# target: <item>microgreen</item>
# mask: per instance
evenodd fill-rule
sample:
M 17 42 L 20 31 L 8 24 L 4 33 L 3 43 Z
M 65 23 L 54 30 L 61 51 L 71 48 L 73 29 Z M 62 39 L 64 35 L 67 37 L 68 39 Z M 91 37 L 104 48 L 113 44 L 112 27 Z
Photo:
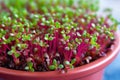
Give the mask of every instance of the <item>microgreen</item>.
M 4 4 L 0 6 L 0 53 L 0 57 L 6 57 L 6 59 L 2 60 L 0 58 L 0 60 L 3 64 L 4 65 L 0 65 L 0 67 L 6 67 L 6 63 L 6 62 L 11 61 L 7 65 L 11 65 L 11 62 L 15 65 L 15 69 L 29 71 L 33 72 L 36 71 L 49 71 L 69 69 L 89 63 L 94 60 L 99 58 L 104 52 L 104 56 L 108 50 L 109 51 L 108 45 L 112 45 L 113 42 L 115 38 L 113 33 L 117 30 L 118 21 L 111 16 L 113 15 L 109 15 L 105 17 L 99 16 L 96 12 L 98 9 L 98 0 L 78 0 L 75 2 L 76 0 L 23 0 L 25 1 L 19 0 L 2 0 L 0 1 Z M 17 66 L 18 60 L 20 65 L 18 65 Z M 86 61 L 88 63 L 86 63 L 82 61 Z M 6 68 L 10 68 L 9 66 Z
M 56 28 L 60 28 L 61 26 L 59 22 L 56 22 L 55 24 Z
M 56 69 L 55 65 L 50 65 L 49 68 L 51 70 L 55 70 Z
M 58 68 L 63 69 L 64 67 L 63 63 L 62 65 L 61 63 L 58 67 Z
M 22 34 L 22 39 L 23 41 L 30 40 L 32 35 L 30 34 L 26 35 L 25 33 L 23 36 Z
M 27 67 L 26 65 L 25 70 L 27 70 L 33 72 L 34 72 L 33 63 L 31 62 L 27 62 Z
M 18 43 L 17 46 L 20 50 L 23 49 L 27 48 L 27 44 L 22 44 Z
M 10 55 L 14 55 L 17 59 L 20 55 L 21 54 L 17 52 L 15 48 L 16 47 L 12 47 L 12 49 L 6 54 Z
M 45 35 L 44 39 L 47 40 L 52 40 L 55 39 L 51 36 L 49 36 L 49 34 L 45 34 Z
M 71 62 L 71 64 L 74 64 L 76 61 L 76 59 L 72 59 Z

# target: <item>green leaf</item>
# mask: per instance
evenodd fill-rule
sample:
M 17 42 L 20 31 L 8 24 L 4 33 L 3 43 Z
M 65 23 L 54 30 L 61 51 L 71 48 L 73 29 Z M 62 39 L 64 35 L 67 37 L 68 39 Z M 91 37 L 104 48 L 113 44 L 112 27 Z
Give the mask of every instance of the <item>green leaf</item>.
M 75 67 L 71 64 L 70 63 L 70 68 L 73 69 Z
M 50 65 L 49 68 L 51 70 L 55 70 L 56 69 L 55 65 Z
M 17 59 L 20 55 L 20 53 L 16 53 L 18 52 L 14 53 L 14 55 Z
M 68 36 L 64 34 L 63 35 L 63 36 L 65 40 L 69 40 L 70 38 L 69 34 Z
M 8 55 L 12 55 L 14 53 L 12 51 L 8 51 L 7 53 Z
M 33 72 L 35 71 L 34 68 L 30 68 L 30 71 Z
M 55 24 L 56 28 L 60 28 L 60 26 L 61 26 L 59 22 L 56 22 Z
M 17 29 L 17 25 L 13 25 L 12 28 L 12 29 L 16 30 Z
M 0 34 L 0 38 L 4 37 L 2 36 L 4 35 Z
M 49 40 L 52 40 L 55 39 L 51 36 L 50 35 Z
M 53 65 L 57 66 L 57 60 L 55 58 L 53 61 Z
M 27 66 L 26 65 L 25 70 L 29 70 L 29 67 Z
M 33 63 L 32 62 L 28 62 L 28 64 L 29 68 L 33 67 Z
M 27 70 L 33 72 L 35 71 L 33 67 L 33 63 L 31 62 L 27 62 L 27 67 L 26 65 L 25 70 Z
M 46 13 L 48 12 L 48 8 L 44 6 L 41 8 L 45 14 Z
M 13 45 L 11 50 L 14 52 L 16 51 L 15 45 L 14 47 Z
M 63 64 L 59 64 L 58 68 L 59 67 L 61 69 L 65 68 L 64 67 L 64 65 Z
M 71 64 L 74 64 L 76 61 L 76 59 L 72 59 L 71 62 Z
M 21 43 L 23 44 L 19 43 L 16 45 L 20 48 L 18 49 L 23 49 L 27 48 L 27 44 L 25 44 Z
M 69 61 L 65 61 L 66 66 L 67 65 L 70 65 L 70 62 Z
M 87 31 L 85 29 L 82 35 L 85 37 L 87 36 Z
M 30 0 L 29 2 L 30 6 L 33 10 L 37 10 L 37 5 L 35 1 L 34 0 Z
M 0 33 L 1 35 L 5 35 L 6 34 L 6 30 L 2 29 L 0 29 Z
M 44 46 L 44 43 L 41 39 L 39 45 L 42 46 Z
M 31 38 L 31 34 L 26 35 L 25 33 L 23 36 L 22 34 L 22 40 L 24 41 L 32 39 Z
M 55 39 L 51 36 L 49 36 L 49 34 L 45 34 L 45 35 L 44 39 L 47 40 L 52 40 Z
M 98 48 L 101 46 L 97 43 L 97 36 L 95 35 L 93 35 L 90 41 L 90 44 L 95 47 Z
M 47 40 L 49 40 L 49 35 L 47 34 L 46 33 L 44 39 Z

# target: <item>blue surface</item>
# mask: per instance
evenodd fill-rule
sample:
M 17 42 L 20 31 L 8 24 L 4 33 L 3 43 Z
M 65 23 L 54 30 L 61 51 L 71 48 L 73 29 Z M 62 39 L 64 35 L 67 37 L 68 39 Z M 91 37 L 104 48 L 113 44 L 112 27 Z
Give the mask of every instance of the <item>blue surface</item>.
M 114 61 L 105 69 L 104 78 L 103 80 L 120 80 L 120 54 L 118 54 L 118 55 Z

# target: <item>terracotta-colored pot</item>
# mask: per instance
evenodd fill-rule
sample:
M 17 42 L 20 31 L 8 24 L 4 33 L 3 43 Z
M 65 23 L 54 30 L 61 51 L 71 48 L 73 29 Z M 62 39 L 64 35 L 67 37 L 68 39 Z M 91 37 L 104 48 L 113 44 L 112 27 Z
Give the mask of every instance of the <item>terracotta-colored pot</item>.
M 14 70 L 3 68 L 0 67 L 0 78 L 2 78 L 2 80 L 102 80 L 102 77 L 104 69 L 107 65 L 111 63 L 119 51 L 120 47 L 120 39 L 119 32 L 118 32 L 115 34 L 116 40 L 113 46 L 112 45 L 112 50 L 106 54 L 108 55 L 106 56 L 101 58 L 95 61 L 85 65 L 72 69 L 68 70 L 68 72 L 63 74 L 64 73 L 57 72 L 59 71 L 42 72 L 30 72 L 20 71 Z

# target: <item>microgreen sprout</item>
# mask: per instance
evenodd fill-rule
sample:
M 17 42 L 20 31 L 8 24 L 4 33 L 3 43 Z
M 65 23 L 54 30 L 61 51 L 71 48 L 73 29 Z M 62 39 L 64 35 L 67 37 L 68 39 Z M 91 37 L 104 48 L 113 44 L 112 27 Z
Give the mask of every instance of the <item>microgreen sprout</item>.
M 31 62 L 27 62 L 27 67 L 26 65 L 25 70 L 27 70 L 33 72 L 34 72 L 33 63 Z
M 2 60 L 0 58 L 1 65 L 0 63 L 0 67 L 4 67 L 11 68 L 11 65 L 15 65 L 14 69 L 20 70 L 31 71 L 31 72 L 38 71 L 42 72 L 43 71 L 50 71 L 61 70 L 65 73 L 65 70 L 80 66 L 89 63 L 94 60 L 107 54 L 105 53 L 110 50 L 109 45 L 111 46 L 115 38 L 113 33 L 117 30 L 118 21 L 111 16 L 113 15 L 109 15 L 105 17 L 103 17 L 99 16 L 96 12 L 98 9 L 98 0 L 78 0 L 75 2 L 76 0 L 23 0 L 25 1 L 19 0 L 0 0 L 3 4 L 4 5 L 0 5 L 0 57 L 6 57 L 6 59 Z M 11 62 L 9 64 L 5 63 L 7 62 Z
M 21 54 L 17 52 L 15 48 L 16 47 L 12 47 L 11 51 L 10 51 L 6 54 L 10 55 L 14 55 L 17 59 L 20 55 Z

